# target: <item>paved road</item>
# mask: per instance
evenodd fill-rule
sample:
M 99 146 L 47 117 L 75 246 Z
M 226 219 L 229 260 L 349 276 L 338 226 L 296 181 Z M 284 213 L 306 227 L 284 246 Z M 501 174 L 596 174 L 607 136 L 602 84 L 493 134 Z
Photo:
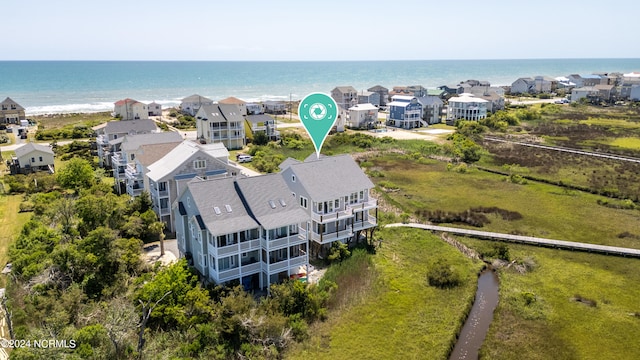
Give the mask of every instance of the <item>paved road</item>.
M 636 249 L 608 246 L 543 238 L 506 234 L 473 230 L 449 227 L 412 223 L 407 224 L 397 223 L 386 225 L 386 227 L 408 227 L 434 231 L 445 232 L 485 239 L 491 239 L 524 244 L 572 250 L 576 250 L 628 257 L 635 257 L 640 258 L 640 250 Z
M 630 157 L 593 152 L 562 147 L 534 144 L 514 141 L 490 137 L 485 137 L 484 139 L 489 141 L 507 143 L 537 148 L 570 153 L 603 158 L 622 161 L 632 162 L 636 163 L 640 163 L 640 159 Z

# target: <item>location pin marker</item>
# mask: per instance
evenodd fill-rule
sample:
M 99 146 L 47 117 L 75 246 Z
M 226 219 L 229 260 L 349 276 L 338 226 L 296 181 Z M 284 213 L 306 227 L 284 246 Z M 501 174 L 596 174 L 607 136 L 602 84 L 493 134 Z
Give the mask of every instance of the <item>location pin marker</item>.
M 300 103 L 298 109 L 298 113 L 301 121 L 304 127 L 311 138 L 315 148 L 318 159 L 319 157 L 321 148 L 327 136 L 337 120 L 338 112 L 338 108 L 336 102 L 329 96 L 323 93 L 311 93 L 304 98 Z

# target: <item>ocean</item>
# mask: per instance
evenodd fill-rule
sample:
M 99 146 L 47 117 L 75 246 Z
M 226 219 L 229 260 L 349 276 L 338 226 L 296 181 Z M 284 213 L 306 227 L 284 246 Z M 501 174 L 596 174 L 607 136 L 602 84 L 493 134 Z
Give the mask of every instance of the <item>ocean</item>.
M 142 102 L 156 101 L 166 107 L 177 106 L 182 98 L 197 94 L 216 100 L 232 96 L 251 102 L 255 101 L 300 99 L 312 92 L 330 92 L 334 87 L 350 85 L 361 91 L 378 84 L 389 88 L 402 85 L 421 85 L 428 88 L 457 83 L 470 79 L 487 80 L 493 85 L 509 85 L 519 77 L 542 75 L 557 77 L 574 73 L 587 74 L 598 72 L 626 72 L 640 71 L 640 59 L 533 59 L 529 60 L 463 60 L 306 62 L 150 61 L 0 61 L 0 98 L 8 96 L 26 108 L 28 114 L 112 111 L 114 101 L 129 97 Z

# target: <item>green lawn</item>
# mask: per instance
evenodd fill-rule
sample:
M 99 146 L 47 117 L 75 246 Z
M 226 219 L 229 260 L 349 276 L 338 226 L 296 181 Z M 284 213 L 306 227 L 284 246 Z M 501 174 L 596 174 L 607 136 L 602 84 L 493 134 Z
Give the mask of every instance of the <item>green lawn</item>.
M 536 265 L 533 271 L 523 274 L 510 270 L 499 270 L 500 284 L 500 300 L 490 331 L 480 353 L 485 359 L 513 359 L 513 354 L 518 354 L 518 359 L 640 359 L 640 343 L 636 340 L 640 331 L 640 279 L 640 260 L 576 252 L 555 250 L 517 245 L 509 245 L 512 258 L 519 260 L 530 258 Z M 535 294 L 535 301 L 526 306 L 523 295 L 526 291 Z M 596 302 L 594 307 L 574 300 L 576 295 Z M 459 239 L 469 245 L 475 247 L 483 245 L 481 240 Z
M 404 211 L 414 214 L 417 209 L 459 212 L 481 206 L 499 208 L 520 213 L 523 219 L 507 221 L 496 215 L 488 215 L 491 223 L 484 225 L 483 230 L 508 233 L 516 233 L 562 240 L 636 248 L 640 248 L 640 242 L 631 237 L 619 237 L 625 232 L 635 235 L 640 235 L 640 211 L 615 209 L 596 204 L 598 200 L 611 202 L 609 198 L 577 191 L 566 191 L 560 187 L 530 181 L 524 186 L 505 181 L 505 176 L 492 174 L 473 169 L 465 173 L 446 170 L 446 164 L 441 162 L 421 163 L 405 159 L 396 155 L 386 155 L 370 159 L 375 165 L 371 168 L 381 172 L 384 177 L 378 177 L 371 179 L 377 184 L 393 184 L 400 189 L 386 194 L 392 201 L 401 206 Z
M 431 233 L 421 230 L 396 228 L 380 230 L 377 235 L 384 240 L 373 260 L 377 276 L 368 290 L 360 300 L 342 310 L 332 310 L 327 321 L 311 327 L 311 339 L 295 346 L 287 355 L 292 359 L 439 359 L 447 356 L 456 334 L 462 324 L 462 318 L 472 301 L 476 286 L 476 275 L 481 267 L 481 263 L 474 263 Z M 426 277 L 429 262 L 439 258 L 447 259 L 464 276 L 463 286 L 452 289 L 444 290 L 429 286 Z
M 22 201 L 23 197 L 22 195 L 0 195 L 0 269 L 3 268 L 8 260 L 8 249 L 10 244 L 19 233 L 24 224 L 28 221 L 31 215 L 30 213 L 19 213 L 19 206 Z M 2 285 L 4 285 L 4 279 L 1 279 Z

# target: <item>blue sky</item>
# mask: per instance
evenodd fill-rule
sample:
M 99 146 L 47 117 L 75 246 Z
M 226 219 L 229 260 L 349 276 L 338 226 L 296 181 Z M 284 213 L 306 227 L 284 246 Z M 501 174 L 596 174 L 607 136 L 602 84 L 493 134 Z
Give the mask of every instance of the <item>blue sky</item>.
M 0 29 L 5 38 L 0 60 L 396 60 L 461 59 L 582 58 L 640 58 L 640 48 L 637 44 L 638 26 L 634 18 L 640 11 L 640 0 L 621 0 L 608 4 L 602 1 L 584 0 L 549 1 L 463 0 L 449 1 L 415 0 L 391 1 L 352 1 L 344 0 L 308 1 L 302 0 L 222 1 L 190 0 L 178 1 L 156 0 L 62 0 L 13 0 L 2 4 L 3 17 Z

